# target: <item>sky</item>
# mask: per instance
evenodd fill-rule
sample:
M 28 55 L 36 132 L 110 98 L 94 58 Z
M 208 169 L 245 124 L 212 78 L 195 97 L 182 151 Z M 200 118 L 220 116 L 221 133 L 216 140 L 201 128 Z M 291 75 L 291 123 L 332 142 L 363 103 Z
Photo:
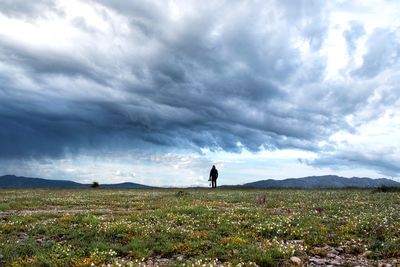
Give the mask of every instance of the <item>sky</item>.
M 10 174 L 53 179 L 65 179 L 88 183 L 95 181 L 103 183 L 134 182 L 157 186 L 207 186 L 210 167 L 215 164 L 220 173 L 219 184 L 238 184 L 271 178 L 275 179 L 332 174 L 348 177 L 386 177 L 399 180 L 400 166 L 400 3 L 396 0 L 379 0 L 324 1 L 320 0 L 201 1 L 45 0 L 0 0 L 0 175 Z

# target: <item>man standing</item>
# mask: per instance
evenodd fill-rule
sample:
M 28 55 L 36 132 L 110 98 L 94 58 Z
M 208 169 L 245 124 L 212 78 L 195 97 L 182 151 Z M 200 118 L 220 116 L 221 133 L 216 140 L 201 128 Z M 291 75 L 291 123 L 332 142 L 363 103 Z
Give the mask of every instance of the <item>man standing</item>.
M 212 188 L 216 188 L 217 187 L 216 182 L 216 181 L 218 177 L 218 172 L 216 168 L 215 169 L 215 165 L 213 165 L 211 170 L 210 171 L 210 179 L 212 183 Z

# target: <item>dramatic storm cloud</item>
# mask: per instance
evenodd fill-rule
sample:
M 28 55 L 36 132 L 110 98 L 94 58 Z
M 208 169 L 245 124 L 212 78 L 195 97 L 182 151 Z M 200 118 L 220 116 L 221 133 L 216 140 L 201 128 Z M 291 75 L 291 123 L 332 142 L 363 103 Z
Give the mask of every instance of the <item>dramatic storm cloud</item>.
M 378 176 L 400 176 L 400 142 L 395 138 L 400 132 L 399 119 L 400 22 L 397 17 L 400 7 L 395 1 L 226 1 L 152 1 L 86 0 L 32 1 L 0 0 L 0 175 L 9 173 L 80 180 L 91 179 L 140 181 L 151 184 L 176 185 L 201 184 L 205 182 L 209 165 L 216 162 L 230 175 L 231 183 L 271 177 L 299 176 L 324 172 Z M 286 171 L 289 166 L 299 172 Z

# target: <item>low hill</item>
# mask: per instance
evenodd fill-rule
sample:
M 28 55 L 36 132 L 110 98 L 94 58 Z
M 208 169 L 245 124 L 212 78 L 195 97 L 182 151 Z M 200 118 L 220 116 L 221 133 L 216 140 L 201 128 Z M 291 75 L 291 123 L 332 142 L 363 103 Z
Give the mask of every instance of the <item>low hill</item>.
M 13 175 L 7 175 L 3 176 L 0 176 L 0 188 L 87 188 L 91 186 L 90 184 L 83 184 L 71 181 L 63 180 L 56 180 L 37 178 L 25 177 L 21 177 Z M 133 189 L 148 188 L 150 187 L 145 185 L 134 183 L 121 183 L 117 184 L 100 184 L 100 188 L 105 188 L 128 189 Z
M 242 187 L 251 188 L 302 188 L 307 189 L 330 188 L 367 188 L 390 187 L 400 187 L 400 183 L 384 178 L 377 179 L 365 178 L 360 178 L 356 177 L 348 178 L 332 175 L 328 175 L 324 176 L 314 176 L 299 178 L 290 178 L 282 180 L 276 180 L 270 179 L 266 180 L 262 180 L 241 185 L 223 186 L 221 187 L 227 187 L 238 188 Z M 6 175 L 4 176 L 0 176 L 0 188 L 89 188 L 91 184 L 83 184 L 71 181 L 63 180 L 54 180 L 38 178 L 24 177 L 20 177 L 13 175 Z M 111 184 L 100 184 L 99 188 L 112 189 L 137 189 L 152 188 L 149 186 L 135 183 L 125 182 L 127 183 Z
M 0 176 L 0 187 L 3 188 L 83 188 L 88 186 L 83 184 L 82 184 L 71 181 L 63 180 L 53 180 L 38 178 L 25 177 L 21 177 L 13 175 L 6 175 L 4 176 Z
M 400 187 L 400 183 L 394 181 L 389 179 L 383 178 L 378 179 L 366 178 L 362 178 L 356 177 L 348 178 L 332 175 L 327 175 L 325 176 L 312 176 L 300 178 L 290 178 L 282 180 L 275 180 L 271 179 L 258 181 L 244 184 L 243 187 L 260 188 L 302 188 L 306 189 L 321 188 L 366 188 L 389 187 Z

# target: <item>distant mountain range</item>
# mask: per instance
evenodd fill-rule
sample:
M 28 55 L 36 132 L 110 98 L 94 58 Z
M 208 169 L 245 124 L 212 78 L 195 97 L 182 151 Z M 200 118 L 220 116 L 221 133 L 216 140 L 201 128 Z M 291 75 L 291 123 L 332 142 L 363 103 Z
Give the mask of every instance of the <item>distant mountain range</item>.
M 54 180 L 38 178 L 24 177 L 20 177 L 13 175 L 6 175 L 4 176 L 0 176 L 0 188 L 89 188 L 92 184 L 83 184 L 71 181 L 63 180 Z M 131 183 L 127 182 L 128 183 L 110 184 L 100 184 L 100 188 L 130 189 L 136 189 L 151 188 L 145 185 L 135 183 Z
M 400 187 L 400 183 L 386 178 L 375 179 L 367 178 L 360 178 L 356 177 L 348 178 L 332 175 L 327 175 L 325 176 L 312 176 L 301 178 L 292 178 L 281 180 L 275 180 L 271 179 L 258 181 L 244 184 L 243 185 L 223 186 L 223 187 L 246 188 L 298 188 L 307 189 L 330 188 L 363 188 L 392 187 Z M 6 175 L 4 176 L 0 176 L 0 188 L 89 188 L 92 184 L 83 184 L 71 181 L 63 180 L 54 180 L 38 178 L 20 177 L 13 175 Z M 119 189 L 138 189 L 151 188 L 150 186 L 134 183 L 126 182 L 128 183 L 110 184 L 100 184 L 100 188 Z
M 332 175 L 328 175 L 324 176 L 312 176 L 301 178 L 290 178 L 282 180 L 275 180 L 271 179 L 258 181 L 244 184 L 243 187 L 258 188 L 302 188 L 306 189 L 323 188 L 364 188 L 391 187 L 400 187 L 400 183 L 389 179 L 383 178 L 378 179 L 366 178 L 362 178 L 356 177 L 348 178 Z

